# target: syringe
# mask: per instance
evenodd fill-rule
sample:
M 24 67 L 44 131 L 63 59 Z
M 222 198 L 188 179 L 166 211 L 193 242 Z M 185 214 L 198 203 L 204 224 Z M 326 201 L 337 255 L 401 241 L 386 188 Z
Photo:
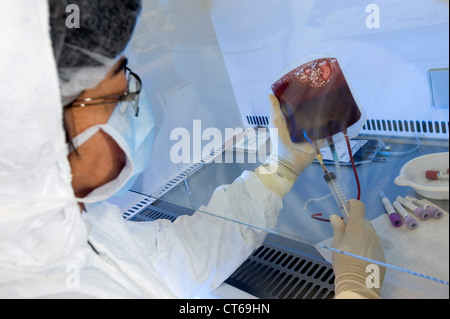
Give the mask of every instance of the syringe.
M 343 218 L 346 223 L 348 222 L 349 214 L 349 209 L 348 202 L 341 186 L 334 173 L 332 172 L 326 171 L 324 177 L 325 180 L 341 212 Z
M 342 188 L 336 176 L 333 172 L 329 172 L 326 168 L 323 161 L 323 157 L 316 144 L 316 157 L 320 164 L 324 172 L 324 178 L 335 200 L 346 223 L 348 222 L 349 214 L 349 208 L 348 201 Z

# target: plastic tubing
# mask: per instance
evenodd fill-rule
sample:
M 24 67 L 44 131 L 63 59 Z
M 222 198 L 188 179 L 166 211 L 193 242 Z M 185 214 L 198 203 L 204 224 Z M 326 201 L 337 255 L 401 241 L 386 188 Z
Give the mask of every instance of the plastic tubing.
M 332 138 L 331 137 L 327 138 L 327 139 L 332 156 L 335 166 L 336 170 L 336 174 L 339 180 L 341 177 L 341 171 L 339 158 L 336 150 L 335 145 Z
M 344 135 L 347 146 L 348 151 L 352 166 L 353 171 L 354 173 L 355 179 L 357 186 L 357 199 L 360 200 L 361 198 L 361 187 L 360 183 L 359 178 L 354 160 L 352 153 L 350 142 L 349 138 L 346 131 L 345 130 Z

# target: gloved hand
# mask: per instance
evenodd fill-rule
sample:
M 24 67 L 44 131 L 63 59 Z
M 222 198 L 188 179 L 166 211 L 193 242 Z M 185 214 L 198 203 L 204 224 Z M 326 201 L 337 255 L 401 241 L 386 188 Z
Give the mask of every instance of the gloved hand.
M 271 135 L 272 143 L 277 142 L 277 147 L 272 150 L 272 157 L 290 164 L 290 168 L 299 175 L 305 168 L 311 164 L 315 157 L 315 151 L 313 147 L 310 143 L 292 143 L 285 120 L 281 111 L 279 100 L 273 95 L 268 96 L 270 97 L 272 107 L 271 110 L 271 120 L 272 124 Z
M 355 200 L 349 200 L 350 215 L 347 225 L 342 219 L 336 215 L 330 216 L 331 223 L 334 230 L 334 240 L 332 246 L 333 248 L 381 262 L 385 262 L 385 258 L 384 251 L 379 238 L 371 224 L 365 217 L 365 207 L 362 202 Z M 332 262 L 335 275 L 335 292 L 336 298 L 380 298 L 380 291 L 385 275 L 385 267 L 370 262 L 365 260 L 350 256 L 341 253 L 333 252 Z
M 271 126 L 270 133 L 272 144 L 272 152 L 267 162 L 256 170 L 256 173 L 267 187 L 272 190 L 282 198 L 290 190 L 300 174 L 305 168 L 311 164 L 315 157 L 315 152 L 313 146 L 308 143 L 295 144 L 291 141 L 285 121 L 280 108 L 280 104 L 276 96 L 270 95 L 271 105 L 272 105 L 271 114 Z

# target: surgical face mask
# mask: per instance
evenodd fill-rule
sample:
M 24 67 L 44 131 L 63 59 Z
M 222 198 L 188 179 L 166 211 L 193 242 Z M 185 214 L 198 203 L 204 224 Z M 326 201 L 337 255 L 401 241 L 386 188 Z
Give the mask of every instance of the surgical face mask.
M 87 204 L 87 209 L 95 204 L 107 199 L 113 195 L 119 195 L 124 193 L 132 186 L 139 174 L 143 172 L 148 165 L 150 158 L 154 134 L 154 128 L 155 122 L 152 110 L 144 92 L 141 92 L 139 103 L 139 116 L 135 117 L 135 111 L 128 102 L 120 102 L 115 108 L 107 124 L 92 126 L 77 136 L 73 138 L 72 142 L 77 149 L 92 137 L 96 133 L 101 130 L 107 134 L 113 139 L 126 155 L 126 164 L 116 178 L 108 183 L 96 189 L 83 198 L 78 198 L 79 202 Z

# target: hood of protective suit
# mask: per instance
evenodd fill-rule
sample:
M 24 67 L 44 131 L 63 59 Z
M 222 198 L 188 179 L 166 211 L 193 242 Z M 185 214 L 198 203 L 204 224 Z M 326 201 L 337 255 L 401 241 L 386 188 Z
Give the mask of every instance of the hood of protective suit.
M 0 52 L 0 253 L 0 267 L 38 271 L 56 266 L 63 259 L 75 258 L 74 253 L 87 245 L 87 228 L 81 217 L 80 210 L 73 194 L 70 166 L 66 156 L 67 148 L 62 122 L 62 107 L 60 99 L 58 75 L 49 32 L 49 10 L 46 1 L 1 1 L 0 12 L 4 13 L 1 22 L 0 41 L 2 45 Z
M 51 36 L 58 72 L 61 95 L 63 105 L 70 103 L 83 91 L 97 86 L 104 78 L 116 61 L 116 57 L 124 51 L 134 30 L 142 6 L 140 0 L 49 0 Z

